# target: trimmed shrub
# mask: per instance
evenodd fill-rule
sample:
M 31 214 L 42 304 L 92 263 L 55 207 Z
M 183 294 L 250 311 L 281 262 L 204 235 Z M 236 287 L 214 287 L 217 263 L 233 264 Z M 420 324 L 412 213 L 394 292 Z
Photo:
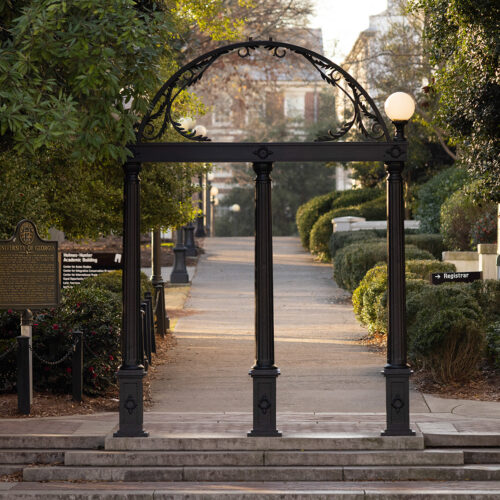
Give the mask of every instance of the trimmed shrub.
M 440 219 L 441 207 L 445 200 L 455 192 L 465 185 L 467 179 L 467 175 L 466 171 L 455 167 L 451 167 L 439 172 L 419 188 L 416 195 L 415 219 L 420 221 L 420 231 L 424 233 L 439 233 L 440 229 Z
M 311 231 L 310 236 L 310 251 L 314 254 L 320 257 L 323 261 L 327 262 L 331 261 L 331 256 L 329 246 L 329 241 L 333 232 L 332 219 L 336 217 L 341 217 L 349 215 L 360 216 L 360 210 L 355 207 L 340 208 L 332 209 L 318 218 Z
M 496 243 L 497 239 L 497 234 L 498 216 L 493 206 L 492 206 L 490 211 L 481 216 L 471 225 L 470 236 L 471 243 L 474 248 L 481 243 Z
M 386 230 L 361 230 L 359 231 L 342 231 L 331 234 L 330 241 L 330 254 L 333 258 L 338 250 L 354 242 L 377 239 L 386 239 Z
M 337 192 L 337 195 L 331 204 L 331 209 L 346 207 L 356 206 L 375 199 L 383 195 L 383 190 L 376 188 L 363 188 L 361 189 L 352 189 L 344 191 Z
M 372 333 L 387 333 L 387 264 L 374 267 L 368 271 L 353 294 L 353 302 L 355 315 L 364 326 Z M 406 263 L 406 273 L 405 271 L 407 293 L 410 294 L 419 289 L 424 285 L 428 283 L 429 274 L 433 272 L 452 272 L 456 270 L 453 264 L 440 262 L 435 260 L 408 260 Z
M 480 280 L 472 282 L 468 285 L 473 295 L 478 302 L 483 312 L 486 324 L 488 325 L 494 322 L 500 321 L 500 280 Z
M 417 291 L 409 294 L 407 300 L 407 315 L 409 358 L 431 374 L 436 382 L 445 383 L 467 380 L 475 371 L 484 347 L 484 332 L 482 328 L 482 315 L 480 307 L 468 287 L 457 284 L 443 284 L 438 286 L 426 285 Z
M 490 324 L 486 332 L 486 339 L 487 353 L 490 361 L 495 368 L 500 369 L 500 320 Z
M 451 263 L 442 262 L 437 260 L 407 260 L 405 264 L 406 272 L 412 274 L 420 279 L 425 280 L 428 284 L 430 281 L 430 274 L 435 273 L 452 272 L 456 272 L 456 266 Z
M 386 220 L 387 216 L 386 209 L 386 196 L 382 195 L 370 201 L 363 203 L 358 207 L 360 211 L 362 217 L 366 218 L 367 221 Z
M 339 287 L 343 288 L 351 292 L 357 288 L 367 271 L 379 263 L 387 262 L 387 246 L 385 241 L 372 240 L 374 241 L 359 243 L 353 243 L 343 248 L 336 253 L 334 261 L 334 278 Z M 429 252 L 420 249 L 412 245 L 406 245 L 405 252 L 407 260 L 432 260 L 433 256 Z
M 319 217 L 326 212 L 331 209 L 332 202 L 337 195 L 336 191 L 313 198 L 298 208 L 296 216 L 297 227 L 302 244 L 305 249 L 309 249 L 309 243 L 310 233 L 314 224 Z
M 442 258 L 442 253 L 445 249 L 443 241 L 443 237 L 439 234 L 406 234 L 405 237 L 405 243 L 414 245 L 421 249 L 429 251 L 436 259 L 441 260 Z

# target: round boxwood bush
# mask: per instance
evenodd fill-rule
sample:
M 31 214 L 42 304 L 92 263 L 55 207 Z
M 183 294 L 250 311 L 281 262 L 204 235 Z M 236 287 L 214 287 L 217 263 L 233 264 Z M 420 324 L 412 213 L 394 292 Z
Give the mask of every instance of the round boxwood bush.
M 330 238 L 330 254 L 333 258 L 338 250 L 354 242 L 377 239 L 378 238 L 382 239 L 386 237 L 386 230 L 360 230 L 358 231 L 341 231 L 333 233 Z
M 385 241 L 374 240 L 360 243 L 354 243 L 343 248 L 336 253 L 334 261 L 334 278 L 338 286 L 352 292 L 357 288 L 367 271 L 376 265 L 387 261 L 387 245 Z M 429 252 L 420 249 L 412 245 L 405 245 L 405 252 L 406 260 L 432 260 L 433 256 Z
M 406 234 L 405 237 L 405 244 L 412 244 L 422 249 L 429 251 L 436 259 L 441 260 L 442 258 L 442 253 L 445 249 L 442 235 L 438 234 Z
M 311 229 L 318 218 L 327 211 L 331 209 L 331 205 L 333 200 L 338 193 L 334 190 L 333 192 L 323 195 L 315 197 L 299 207 L 297 211 L 296 218 L 297 227 L 303 248 L 309 249 L 309 241 Z
M 387 215 L 386 210 L 386 196 L 382 195 L 372 200 L 366 202 L 359 205 L 359 209 L 362 217 L 364 217 L 367 221 L 386 220 Z
M 453 263 L 443 262 L 433 259 L 431 260 L 407 260 L 405 264 L 406 270 L 409 273 L 417 277 L 426 281 L 426 282 L 430 282 L 430 275 L 433 273 L 456 272 L 456 267 Z
M 383 193 L 383 190 L 376 188 L 363 188 L 361 189 L 353 189 L 337 192 L 337 196 L 332 200 L 331 207 L 332 209 L 346 207 L 357 206 L 380 197 Z
M 439 383 L 446 383 L 467 380 L 475 371 L 482 355 L 485 341 L 482 326 L 482 315 L 481 308 L 471 292 L 469 287 L 458 284 L 443 284 L 438 286 L 426 285 L 416 292 L 407 295 L 407 323 L 409 356 L 410 360 L 420 366 L 431 374 L 434 380 Z
M 360 216 L 360 212 L 359 208 L 353 207 L 348 207 L 344 208 L 340 208 L 332 209 L 318 218 L 311 231 L 309 247 L 311 252 L 319 257 L 324 261 L 327 262 L 331 261 L 331 257 L 329 243 L 333 230 L 332 219 L 336 217 L 351 216 Z

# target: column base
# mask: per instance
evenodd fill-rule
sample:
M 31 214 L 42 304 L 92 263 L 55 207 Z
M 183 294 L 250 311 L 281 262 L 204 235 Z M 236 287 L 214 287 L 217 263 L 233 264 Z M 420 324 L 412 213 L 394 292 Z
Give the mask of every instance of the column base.
M 414 431 L 410 429 L 409 414 L 409 377 L 412 372 L 409 367 L 397 368 L 393 368 L 386 366 L 383 372 L 386 379 L 386 407 L 387 427 L 385 431 L 380 434 L 383 436 L 411 436 L 416 435 Z
M 279 368 L 267 369 L 254 369 L 249 372 L 253 380 L 253 429 L 247 433 L 247 437 L 281 437 L 283 434 L 276 429 L 276 379 L 280 373 Z
M 185 259 L 186 255 L 186 251 L 185 247 L 181 248 L 174 248 L 174 268 L 170 276 L 170 283 L 189 283 L 189 276 L 187 271 Z
M 119 430 L 113 434 L 113 437 L 148 437 L 149 433 L 143 430 L 143 379 L 145 375 L 143 367 L 127 370 L 120 369 L 117 374 L 119 385 L 120 398 L 119 415 Z

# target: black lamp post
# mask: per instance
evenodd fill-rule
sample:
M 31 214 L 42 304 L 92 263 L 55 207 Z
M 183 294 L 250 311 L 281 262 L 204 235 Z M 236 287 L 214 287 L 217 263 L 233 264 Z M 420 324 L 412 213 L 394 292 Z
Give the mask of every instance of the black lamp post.
M 187 224 L 187 225 L 183 227 L 184 235 L 184 244 L 186 248 L 186 256 L 192 257 L 197 255 L 197 250 L 195 242 L 194 235 L 195 227 L 192 221 Z
M 402 173 L 404 166 L 404 161 L 387 161 L 385 166 L 388 173 L 387 180 L 387 216 L 388 229 L 387 233 L 388 255 L 388 305 L 389 317 L 387 351 L 387 364 L 384 368 L 384 374 L 386 378 L 386 404 L 387 428 L 381 435 L 415 435 L 414 431 L 410 430 L 409 413 L 409 379 L 411 370 L 407 363 L 406 301 L 405 271 L 404 224 L 404 206 Z M 395 125 L 396 131 L 394 142 L 405 143 L 404 127 L 413 114 L 415 107 L 414 101 L 409 95 L 402 92 L 397 92 L 389 97 L 385 104 L 386 113 Z
M 156 320 L 157 331 L 162 337 L 165 336 L 166 332 L 170 327 L 170 320 L 166 311 L 164 283 L 161 271 L 161 262 L 160 258 L 161 254 L 161 229 L 155 229 L 152 233 L 152 259 L 152 275 L 151 279 L 154 290 L 154 302 L 155 308 L 154 313 Z
M 211 194 L 210 194 L 212 186 L 212 180 L 214 179 L 214 175 L 211 171 L 207 175 L 207 180 L 205 188 L 205 227 L 207 236 L 211 236 Z
M 210 191 L 210 207 L 209 211 L 210 215 L 210 226 L 209 235 L 213 237 L 215 234 L 215 207 L 218 206 L 219 201 L 217 196 L 219 192 L 218 188 L 215 186 L 211 186 Z

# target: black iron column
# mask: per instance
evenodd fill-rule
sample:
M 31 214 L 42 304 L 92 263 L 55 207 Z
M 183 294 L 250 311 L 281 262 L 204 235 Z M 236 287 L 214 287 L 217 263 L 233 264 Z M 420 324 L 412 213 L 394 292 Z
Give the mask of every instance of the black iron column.
M 172 272 L 170 276 L 170 283 L 189 283 L 189 278 L 186 266 L 186 248 L 183 242 L 183 232 L 182 228 L 176 229 L 176 245 L 174 248 L 174 264 Z
M 30 309 L 25 309 L 21 316 L 21 335 L 17 337 L 18 348 L 17 351 L 17 382 L 18 404 L 18 411 L 29 416 L 33 397 L 33 376 L 32 353 L 32 335 L 33 315 Z
M 400 161 L 386 162 L 387 178 L 387 194 L 388 230 L 387 234 L 388 254 L 388 305 L 389 317 L 387 351 L 387 364 L 384 368 L 384 374 L 386 378 L 386 406 L 387 428 L 381 435 L 412 435 L 416 434 L 410 429 L 409 414 L 409 379 L 411 371 L 407 363 L 406 318 L 405 263 L 404 234 L 404 207 L 402 173 L 404 162 Z M 397 133 L 394 141 L 404 142 L 404 126 L 406 122 L 395 122 Z
M 204 220 L 203 191 L 203 174 L 199 174 L 199 183 L 198 202 L 198 206 L 200 213 L 196 221 L 196 229 L 195 236 L 199 238 L 200 237 L 205 237 L 206 235 L 203 220 Z
M 142 165 L 138 162 L 126 162 L 124 166 L 124 201 L 123 264 L 123 295 L 122 338 L 122 364 L 118 372 L 120 391 L 119 430 L 113 435 L 117 437 L 147 437 L 148 433 L 143 430 L 143 379 L 145 374 L 140 351 L 141 320 L 140 299 L 140 180 L 139 175 Z
M 154 289 L 154 314 L 156 318 L 156 331 L 163 337 L 165 336 L 166 332 L 170 327 L 170 322 L 167 311 L 166 311 L 164 282 L 161 272 L 161 229 L 155 229 L 152 233 L 152 253 L 151 257 L 152 265 L 152 276 L 151 278 Z
M 184 235 L 184 244 L 186 248 L 186 256 L 197 256 L 197 251 L 196 246 L 194 238 L 194 232 L 195 228 L 193 222 L 189 222 L 186 226 L 183 227 Z
M 255 363 L 250 372 L 253 380 L 253 429 L 247 436 L 282 436 L 276 428 L 276 379 L 280 372 L 274 363 L 274 326 L 273 301 L 272 227 L 271 196 L 271 180 L 272 162 L 254 162 L 253 168 L 256 174 L 255 209 L 255 317 L 256 353 Z
M 212 186 L 211 182 L 207 180 L 205 191 L 205 211 L 206 225 L 205 223 L 206 231 L 206 236 L 208 237 L 212 236 L 211 231 L 211 196 L 210 191 Z

